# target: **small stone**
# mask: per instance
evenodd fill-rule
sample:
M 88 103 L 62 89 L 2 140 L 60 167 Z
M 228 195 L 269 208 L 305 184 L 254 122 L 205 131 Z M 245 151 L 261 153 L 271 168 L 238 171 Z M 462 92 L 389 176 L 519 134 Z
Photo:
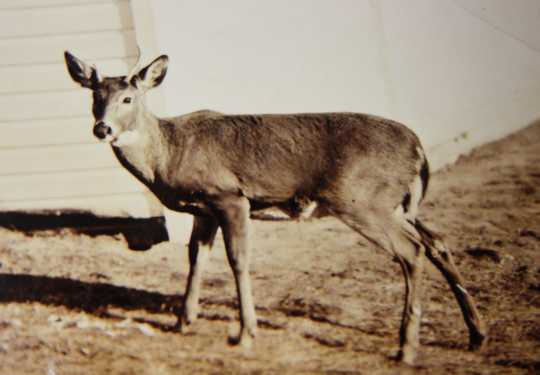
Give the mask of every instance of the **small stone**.
M 519 230 L 519 235 L 523 237 L 531 237 L 537 240 L 540 240 L 540 234 L 533 230 L 526 228 L 524 228 Z
M 492 260 L 497 263 L 500 263 L 502 259 L 498 251 L 492 249 L 480 247 L 470 247 L 465 250 L 465 252 L 469 255 L 476 257 L 483 258 L 487 258 Z
M 147 336 L 155 336 L 155 332 L 154 331 L 149 325 L 145 324 L 138 324 L 137 327 L 140 331 L 142 333 Z

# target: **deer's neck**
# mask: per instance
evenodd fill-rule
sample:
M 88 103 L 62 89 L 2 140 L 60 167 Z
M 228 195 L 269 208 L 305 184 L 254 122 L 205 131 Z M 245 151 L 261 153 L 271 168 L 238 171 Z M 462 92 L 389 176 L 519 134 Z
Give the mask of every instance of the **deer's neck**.
M 160 167 L 166 160 L 168 151 L 165 145 L 165 140 L 159 125 L 159 118 L 148 112 L 138 115 L 134 128 L 136 133 L 133 141 L 125 145 L 113 146 L 113 150 L 122 165 L 127 169 L 144 184 L 150 187 L 155 183 L 156 175 Z

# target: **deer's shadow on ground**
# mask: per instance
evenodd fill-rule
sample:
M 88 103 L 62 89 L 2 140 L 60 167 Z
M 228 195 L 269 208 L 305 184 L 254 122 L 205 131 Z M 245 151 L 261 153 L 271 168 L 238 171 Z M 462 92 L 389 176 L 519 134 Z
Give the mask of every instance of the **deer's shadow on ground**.
M 179 316 L 182 312 L 183 295 L 171 295 L 97 282 L 87 282 L 61 277 L 56 277 L 21 274 L 0 274 L 0 303 L 30 303 L 35 302 L 49 306 L 62 306 L 75 311 L 83 311 L 104 318 L 111 318 L 115 317 L 108 312 L 108 308 L 112 307 L 124 310 L 143 310 L 149 313 L 167 313 Z M 176 330 L 176 327 L 153 322 L 146 322 L 164 331 Z
M 176 317 L 181 316 L 183 309 L 183 294 L 172 295 L 115 285 L 108 283 L 83 281 L 62 277 L 57 277 L 38 275 L 0 273 L 0 304 L 7 303 L 37 303 L 47 306 L 62 306 L 73 311 L 82 311 L 104 319 L 125 319 L 123 316 L 110 312 L 111 308 L 126 311 L 144 311 L 150 314 L 168 314 Z M 176 323 L 168 324 L 144 316 L 131 319 L 139 322 L 146 323 L 164 332 L 176 332 L 179 328 Z M 216 320 L 225 322 L 233 320 L 230 314 L 214 313 L 200 313 L 199 318 L 212 321 Z M 232 301 L 214 301 L 202 299 L 200 305 L 220 305 L 227 308 L 235 309 L 239 307 Z M 432 346 L 445 347 L 449 349 L 462 349 L 463 345 L 441 341 L 434 341 L 425 344 Z M 270 329 L 284 329 L 283 325 L 273 323 L 267 319 L 259 319 L 259 326 Z M 363 334 L 380 337 L 381 333 L 365 331 L 365 329 L 351 327 Z M 310 317 L 306 312 L 299 315 L 334 325 L 337 324 L 323 319 Z M 298 316 L 298 314 L 290 311 L 281 311 L 288 316 Z

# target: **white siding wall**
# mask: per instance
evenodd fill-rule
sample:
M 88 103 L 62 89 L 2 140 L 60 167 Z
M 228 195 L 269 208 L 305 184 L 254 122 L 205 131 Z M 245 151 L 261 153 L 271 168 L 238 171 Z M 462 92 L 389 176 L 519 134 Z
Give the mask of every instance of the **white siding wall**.
M 109 75 L 123 75 L 133 63 L 137 50 L 133 21 L 129 0 L 0 0 L 0 102 L 0 211 L 12 210 L 69 209 L 90 210 L 99 214 L 143 217 L 161 214 L 160 207 L 145 191 L 144 187 L 119 165 L 109 146 L 97 143 L 92 134 L 91 93 L 72 82 L 65 67 L 63 56 L 64 50 L 69 50 L 77 56 L 98 66 L 102 74 Z

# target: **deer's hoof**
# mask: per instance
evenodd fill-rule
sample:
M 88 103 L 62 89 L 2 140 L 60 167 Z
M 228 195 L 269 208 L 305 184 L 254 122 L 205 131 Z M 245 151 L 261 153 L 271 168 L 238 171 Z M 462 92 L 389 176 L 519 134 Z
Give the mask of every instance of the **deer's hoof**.
M 243 335 L 240 337 L 240 341 L 239 344 L 242 349 L 247 350 L 251 349 L 253 346 L 253 337 L 250 335 Z
M 177 332 L 179 332 L 184 335 L 192 332 L 192 321 L 188 320 L 184 318 L 179 318 L 173 330 Z
M 416 350 L 412 348 L 408 347 L 404 347 L 399 350 L 399 351 L 396 357 L 396 360 L 402 363 L 407 365 L 412 366 L 415 364 L 416 356 Z
M 241 334 L 237 336 L 230 336 L 228 341 L 230 345 L 235 345 L 239 346 L 243 349 L 248 350 L 252 348 L 255 335 L 247 332 L 247 330 L 243 330 Z
M 488 339 L 487 335 L 483 333 L 477 332 L 478 333 L 471 334 L 469 341 L 469 348 L 467 348 L 471 351 L 481 351 L 486 347 Z
M 184 322 L 179 325 L 179 330 L 181 334 L 185 335 L 190 333 L 191 331 L 192 333 L 191 325 Z

